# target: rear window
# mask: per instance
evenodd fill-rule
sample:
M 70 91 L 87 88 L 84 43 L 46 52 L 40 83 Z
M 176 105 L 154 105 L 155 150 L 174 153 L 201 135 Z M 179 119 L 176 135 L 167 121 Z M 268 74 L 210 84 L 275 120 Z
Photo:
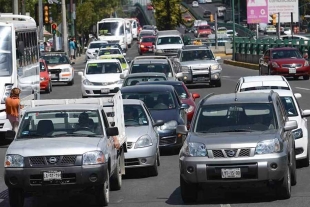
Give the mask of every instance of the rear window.
M 163 73 L 168 77 L 172 75 L 172 70 L 169 64 L 167 62 L 166 64 L 160 63 L 145 63 L 143 64 L 133 64 L 132 68 L 131 69 L 131 73 L 146 73 L 150 72 Z
M 241 88 L 240 91 L 242 92 L 246 91 L 261 90 L 272 90 L 272 89 L 276 90 L 280 89 L 281 90 L 290 90 L 289 87 L 273 86 L 259 86 L 257 87 L 253 87 Z
M 145 37 L 141 39 L 143 40 L 140 42 L 155 42 L 155 38 L 149 37 Z
M 199 26 L 198 29 L 201 30 L 207 29 L 211 29 L 210 26 Z

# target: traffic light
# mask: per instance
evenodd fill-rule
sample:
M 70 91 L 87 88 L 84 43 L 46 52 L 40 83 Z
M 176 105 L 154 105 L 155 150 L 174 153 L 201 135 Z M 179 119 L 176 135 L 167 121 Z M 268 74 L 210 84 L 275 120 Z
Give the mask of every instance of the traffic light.
M 212 13 L 210 16 L 210 22 L 214 22 L 214 17 Z
M 44 24 L 48 24 L 49 22 L 49 15 L 50 13 L 49 8 L 49 4 L 45 4 L 43 7 L 43 22 Z
M 56 34 L 57 26 L 57 25 L 58 24 L 54 23 L 51 25 L 52 29 L 52 34 Z
M 272 24 L 272 25 L 276 25 L 277 24 L 277 20 L 276 22 L 277 15 L 276 14 L 273 14 L 269 16 L 273 19 L 270 21 Z

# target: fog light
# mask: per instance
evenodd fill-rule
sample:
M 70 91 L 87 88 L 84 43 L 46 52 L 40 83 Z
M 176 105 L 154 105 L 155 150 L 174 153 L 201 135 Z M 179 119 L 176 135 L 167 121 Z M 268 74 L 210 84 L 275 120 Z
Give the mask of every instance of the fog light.
M 97 180 L 97 175 L 95 174 L 91 174 L 89 178 L 90 181 L 92 182 L 96 182 Z
M 194 172 L 194 168 L 192 166 L 188 166 L 190 167 L 187 167 L 187 171 L 190 173 L 193 173 Z
M 139 161 L 141 161 L 141 163 L 145 164 L 147 161 L 145 158 L 143 158 Z
M 185 75 L 184 80 L 187 80 L 187 77 Z
M 215 79 L 218 79 L 218 75 L 216 73 L 214 76 Z
M 18 181 L 18 179 L 14 176 L 10 178 L 10 182 L 12 185 L 16 185 Z
M 276 169 L 277 168 L 277 164 L 275 163 L 273 163 L 270 165 L 272 169 Z

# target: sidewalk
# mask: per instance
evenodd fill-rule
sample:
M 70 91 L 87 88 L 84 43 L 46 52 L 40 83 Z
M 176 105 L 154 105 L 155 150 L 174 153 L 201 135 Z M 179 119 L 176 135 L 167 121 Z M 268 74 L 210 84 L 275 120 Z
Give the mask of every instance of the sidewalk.
M 77 57 L 75 58 L 77 59 L 74 59 L 71 61 L 76 63 L 74 64 L 80 64 L 84 63 L 85 59 L 85 54 L 81 54 L 81 56 Z
M 245 68 L 255 70 L 259 70 L 259 66 L 258 64 L 254 64 L 242 62 L 234 61 L 230 59 L 224 59 L 224 63 L 223 61 L 224 64 L 236 66 Z

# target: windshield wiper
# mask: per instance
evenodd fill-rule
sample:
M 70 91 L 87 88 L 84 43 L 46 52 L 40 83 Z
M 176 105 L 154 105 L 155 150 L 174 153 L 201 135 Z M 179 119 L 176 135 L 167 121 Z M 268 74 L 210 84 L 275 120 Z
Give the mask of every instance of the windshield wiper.
M 51 138 L 55 136 L 47 135 L 31 134 L 28 134 L 26 135 L 22 135 L 18 137 L 18 139 L 29 138 Z

